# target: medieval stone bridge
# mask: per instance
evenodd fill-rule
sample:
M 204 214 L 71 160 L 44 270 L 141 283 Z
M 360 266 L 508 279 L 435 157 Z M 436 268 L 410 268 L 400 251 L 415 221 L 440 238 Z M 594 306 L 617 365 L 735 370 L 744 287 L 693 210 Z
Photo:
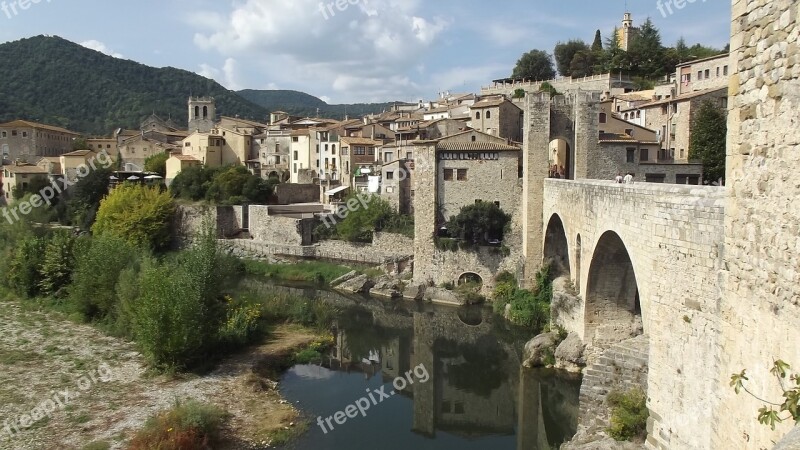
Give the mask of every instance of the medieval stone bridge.
M 698 416 L 714 410 L 709 389 L 715 383 L 717 374 L 701 361 L 712 364 L 720 352 L 713 337 L 718 321 L 720 292 L 718 279 L 724 250 L 725 188 L 652 184 L 619 185 L 608 181 L 582 180 L 578 181 L 546 180 L 544 184 L 543 207 L 544 229 L 544 259 L 552 261 L 554 268 L 572 280 L 581 299 L 567 310 L 558 312 L 558 321 L 570 331 L 580 334 L 585 343 L 603 348 L 642 333 L 649 335 L 650 368 L 648 379 L 649 406 L 658 427 L 665 431 L 664 441 L 669 442 L 669 433 L 693 429 Z M 674 440 L 701 448 L 710 437 L 685 435 Z M 662 416 L 670 418 L 664 423 Z

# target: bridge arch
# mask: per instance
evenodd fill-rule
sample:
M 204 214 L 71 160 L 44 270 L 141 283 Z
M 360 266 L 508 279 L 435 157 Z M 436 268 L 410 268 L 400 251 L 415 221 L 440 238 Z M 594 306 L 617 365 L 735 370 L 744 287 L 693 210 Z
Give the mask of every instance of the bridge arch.
M 471 283 L 475 283 L 480 285 L 484 285 L 484 280 L 479 274 L 472 272 L 465 272 L 460 275 L 458 281 L 458 285 L 460 286 L 464 284 Z
M 566 231 L 562 219 L 558 214 L 554 214 L 549 220 L 545 235 L 543 255 L 545 264 L 550 264 L 551 272 L 552 276 L 557 277 L 570 275 L 570 265 L 569 248 Z
M 639 288 L 632 259 L 621 237 L 615 231 L 607 231 L 600 237 L 595 248 L 589 269 L 585 299 L 585 342 L 601 347 L 606 347 L 644 333 Z

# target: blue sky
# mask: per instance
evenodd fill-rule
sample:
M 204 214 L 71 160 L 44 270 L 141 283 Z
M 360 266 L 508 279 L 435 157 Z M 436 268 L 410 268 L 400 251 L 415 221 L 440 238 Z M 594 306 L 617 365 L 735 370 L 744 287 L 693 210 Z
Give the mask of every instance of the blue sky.
M 340 0 L 344 8 L 318 0 L 135 0 L 41 0 L 24 10 L 9 8 L 13 0 L 0 0 L 0 8 L 5 1 L 7 13 L 0 9 L 0 43 L 41 34 L 57 35 L 106 53 L 158 67 L 173 66 L 214 78 L 230 89 L 296 89 L 335 103 L 370 101 L 414 100 L 434 97 L 440 91 L 474 92 L 493 79 L 508 76 L 521 53 L 537 48 L 551 52 L 556 42 L 578 37 L 590 43 L 599 28 L 605 38 L 620 21 L 625 10 L 625 0 L 565 0 L 544 2 L 539 0 Z M 668 0 L 629 0 L 628 7 L 638 25 L 649 15 L 661 31 L 664 43 L 671 45 L 682 35 L 689 42 L 722 47 L 728 42 L 731 4 L 728 0 L 689 0 L 681 10 L 664 8 L 665 15 L 657 7 Z

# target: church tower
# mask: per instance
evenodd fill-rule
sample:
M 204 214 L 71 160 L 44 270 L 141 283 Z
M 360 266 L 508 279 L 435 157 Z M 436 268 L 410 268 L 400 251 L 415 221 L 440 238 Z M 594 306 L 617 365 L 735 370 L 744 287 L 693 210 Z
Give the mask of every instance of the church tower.
M 638 34 L 639 29 L 634 27 L 633 24 L 632 14 L 630 12 L 626 12 L 623 17 L 622 27 L 618 29 L 618 34 L 617 38 L 619 45 L 624 51 L 628 51 L 631 44 Z
M 210 132 L 214 125 L 216 116 L 215 101 L 213 97 L 190 97 L 188 101 L 188 130 L 190 134 L 196 131 L 205 133 Z

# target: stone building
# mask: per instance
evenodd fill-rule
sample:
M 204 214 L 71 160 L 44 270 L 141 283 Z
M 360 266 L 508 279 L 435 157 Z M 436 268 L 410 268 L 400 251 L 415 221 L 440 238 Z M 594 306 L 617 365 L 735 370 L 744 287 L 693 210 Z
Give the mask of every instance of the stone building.
M 22 120 L 0 124 L 0 149 L 3 159 L 9 161 L 21 160 L 29 162 L 36 162 L 40 157 L 51 156 L 57 156 L 72 151 L 73 140 L 79 138 L 79 134 L 63 128 Z
M 216 117 L 215 100 L 211 97 L 190 97 L 188 101 L 188 129 L 190 133 L 194 132 L 207 133 L 211 131 L 215 124 Z
M 520 108 L 501 95 L 500 97 L 484 99 L 470 107 L 471 121 L 467 124 L 472 128 L 485 133 L 507 139 L 514 142 L 521 142 L 522 138 L 522 112 Z
M 698 91 L 714 90 L 723 88 L 727 88 L 730 75 L 731 56 L 728 53 L 720 55 L 691 61 L 676 66 L 677 95 L 681 96 Z
M 639 33 L 639 28 L 633 26 L 633 20 L 631 12 L 625 12 L 623 18 L 621 27 L 617 29 L 617 42 L 622 50 L 628 51 L 633 41 L 635 40 Z
M 27 189 L 29 184 L 37 179 L 47 179 L 50 171 L 46 168 L 36 165 L 29 164 L 21 162 L 15 162 L 14 164 L 3 166 L 2 189 L 2 193 L 4 202 L 9 205 L 15 202 L 13 195 L 16 189 Z

